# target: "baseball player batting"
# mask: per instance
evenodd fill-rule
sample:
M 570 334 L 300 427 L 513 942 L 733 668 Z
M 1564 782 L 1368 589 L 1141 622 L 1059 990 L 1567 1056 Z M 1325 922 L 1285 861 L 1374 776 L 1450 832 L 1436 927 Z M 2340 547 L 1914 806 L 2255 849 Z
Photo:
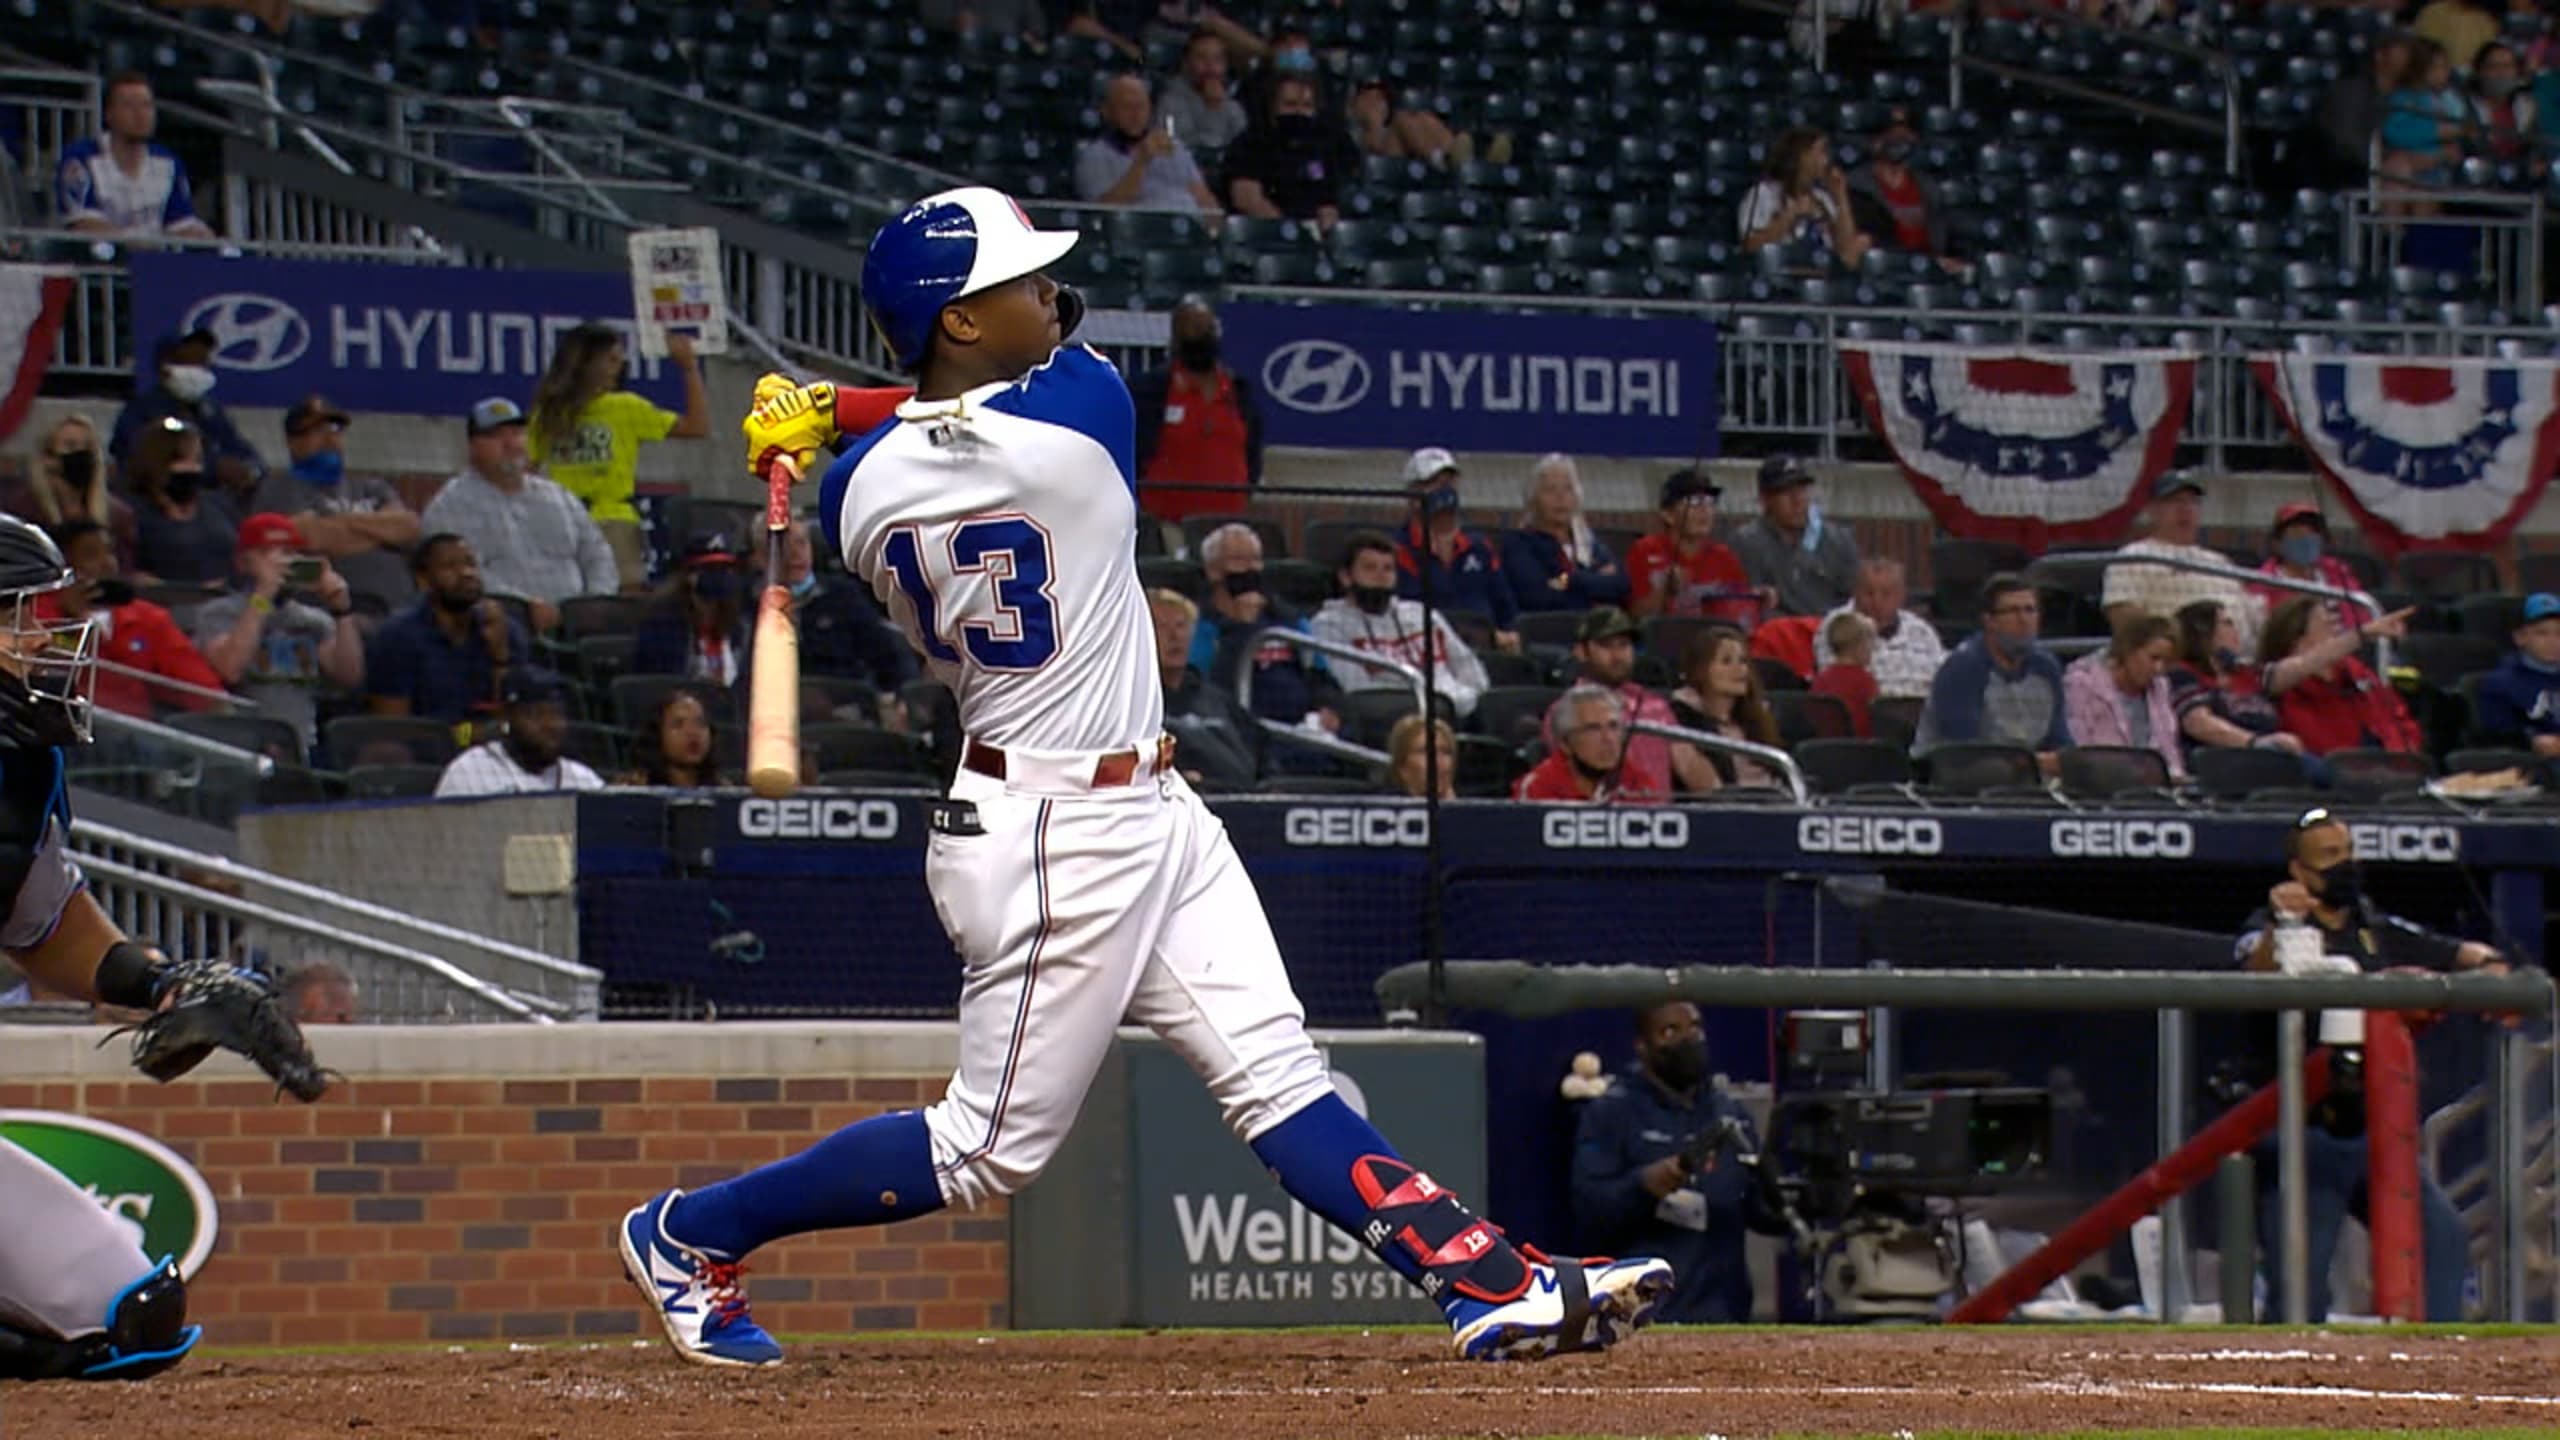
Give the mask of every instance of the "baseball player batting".
M 126 937 L 95 901 L 67 850 L 70 814 L 65 796 L 63 747 L 86 742 L 98 636 L 92 616 L 64 617 L 54 598 L 75 581 L 58 548 L 42 530 L 0 514 L 0 892 L 8 896 L 0 942 L 31 982 L 48 990 L 153 1014 L 139 1027 L 134 1063 L 157 1080 L 175 1079 L 219 1045 L 246 1053 L 302 1099 L 316 1098 L 328 1084 L 265 982 L 209 961 L 172 961 Z M 49 1165 L 13 1143 L 0 1144 L 0 1379 L 130 1379 L 152 1375 L 183 1360 L 201 1333 L 186 1321 L 185 1281 L 170 1257 L 146 1257 L 127 1226 Z
M 751 1318 L 739 1266 L 760 1245 L 798 1233 L 904 1219 L 1015 1192 L 1039 1174 L 1067 1133 L 1124 1015 L 1151 1028 L 1198 1071 L 1231 1127 L 1296 1199 L 1369 1247 L 1443 1308 L 1460 1357 L 1501 1360 L 1604 1347 L 1649 1322 L 1673 1280 L 1664 1261 L 1553 1259 L 1509 1240 L 1409 1163 L 1334 1091 L 1252 884 L 1219 822 L 1169 763 L 1148 608 L 1133 563 L 1136 518 L 1133 402 L 1118 371 L 1072 336 L 1083 304 L 1042 273 L 1074 246 L 1074 232 L 1040 232 L 1005 194 L 972 186 L 924 198 L 880 229 L 866 255 L 861 288 L 875 326 L 918 387 L 888 422 L 851 434 L 859 408 L 824 384 L 772 391 L 744 423 L 753 474 L 845 441 L 819 489 L 824 532 L 956 697 L 967 738 L 949 797 L 933 809 L 926 879 L 963 966 L 958 1067 L 942 1101 L 850 1125 L 801 1154 L 692 1193 L 668 1190 L 627 1213 L 616 1238 L 627 1269 L 684 1359 L 711 1365 L 772 1366 L 783 1352 Z

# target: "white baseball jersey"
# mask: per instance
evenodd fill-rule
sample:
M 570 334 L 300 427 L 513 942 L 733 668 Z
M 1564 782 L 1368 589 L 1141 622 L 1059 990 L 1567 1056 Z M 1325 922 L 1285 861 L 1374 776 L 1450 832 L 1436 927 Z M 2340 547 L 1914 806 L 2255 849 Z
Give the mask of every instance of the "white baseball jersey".
M 1085 345 L 1068 346 L 1018 381 L 983 386 L 948 401 L 907 401 L 893 421 L 854 442 L 823 477 L 819 510 L 828 538 L 854 573 L 863 577 L 938 679 L 954 692 L 965 732 L 997 747 L 1101 754 L 1153 746 L 1162 729 L 1162 701 L 1149 611 L 1135 571 L 1134 409 L 1125 382 L 1111 363 Z

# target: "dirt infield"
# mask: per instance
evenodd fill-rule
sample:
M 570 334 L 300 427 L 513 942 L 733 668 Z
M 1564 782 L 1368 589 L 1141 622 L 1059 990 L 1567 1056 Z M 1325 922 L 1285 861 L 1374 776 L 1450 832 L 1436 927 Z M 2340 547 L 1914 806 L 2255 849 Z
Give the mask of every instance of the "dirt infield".
M 2560 1334 L 2505 1339 L 2409 1334 L 2164 1333 L 2133 1331 L 1663 1331 L 1612 1354 L 1512 1367 L 1458 1365 L 1432 1335 L 1297 1332 L 956 1338 L 801 1345 L 783 1370 L 752 1374 L 687 1368 L 656 1345 L 203 1359 L 146 1385 L 0 1388 L 0 1435 L 182 1436 L 190 1440 L 293 1440 L 316 1436 L 655 1437 L 711 1430 L 740 1436 L 1051 1436 L 1119 1440 L 1156 1436 L 1425 1436 L 1885 1434 L 1906 1429 L 2017 1431 L 2214 1426 L 2560 1429 Z

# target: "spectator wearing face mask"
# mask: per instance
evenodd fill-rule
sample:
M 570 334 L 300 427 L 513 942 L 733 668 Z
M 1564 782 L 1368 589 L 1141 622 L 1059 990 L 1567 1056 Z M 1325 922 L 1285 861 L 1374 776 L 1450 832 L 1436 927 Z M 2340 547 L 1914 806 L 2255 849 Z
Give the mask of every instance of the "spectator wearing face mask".
M 1590 804 L 1660 804 L 1668 801 L 1668 794 L 1624 783 L 1628 733 L 1624 703 L 1616 692 L 1600 684 L 1585 682 L 1574 685 L 1549 708 L 1544 727 L 1549 753 L 1518 782 L 1514 798 L 1536 802 Z
M 1764 462 L 1757 478 L 1761 513 L 1735 531 L 1732 547 L 1754 585 L 1775 594 L 1774 615 L 1818 617 L 1847 602 L 1857 582 L 1860 553 L 1846 525 L 1829 522 L 1815 496 L 1816 478 L 1800 458 L 1774 455 Z
M 2347 564 L 2326 552 L 2327 530 L 2325 518 L 2317 505 L 2299 502 L 2285 505 L 2277 511 L 2270 534 L 2270 555 L 2259 568 L 2261 573 L 2353 592 L 2361 589 L 2361 580 Z M 2374 619 L 2373 613 L 2355 600 L 2324 600 L 2337 627 L 2351 630 Z M 2300 593 L 2269 586 L 2251 585 L 2248 590 L 2263 610 L 2269 610 Z
M 366 660 L 367 706 L 374 715 L 421 716 L 459 724 L 494 719 L 502 678 L 511 665 L 525 663 L 532 645 L 522 626 L 485 593 L 473 547 L 459 535 L 440 533 L 428 536 L 417 549 L 413 563 L 419 598 L 384 624 L 372 637 Z
M 2516 50 L 2504 43 L 2491 43 L 2480 51 L 2472 71 L 2469 105 L 2482 152 L 2496 160 L 2508 162 L 2523 159 L 2538 137 L 2537 102 L 2533 95 L 2525 91 L 2522 65 Z
M 2013 573 L 1990 576 L 1981 593 L 1982 630 L 1949 655 L 1934 677 L 1913 749 L 1920 756 L 1946 743 L 1995 743 L 2033 750 L 2045 775 L 2057 773 L 2059 751 L 2073 743 L 2067 720 L 2063 667 L 2052 653 L 2038 643 L 2042 608 L 2035 588 Z
M 1933 182 L 1915 166 L 1918 137 L 1907 110 L 1895 106 L 1876 138 L 1867 162 L 1855 169 L 1849 180 L 1851 214 L 1858 228 L 1884 245 L 1901 252 L 1932 257 L 1950 274 L 1964 270 L 1966 264 L 1952 253 L 1947 211 Z
M 475 403 L 467 416 L 467 467 L 440 488 L 419 522 L 425 531 L 460 535 L 480 559 L 480 576 L 492 593 L 526 600 L 536 629 L 549 631 L 559 623 L 558 602 L 575 596 L 615 594 L 621 584 L 616 558 L 593 517 L 569 491 L 528 468 L 525 413 L 511 400 L 496 396 Z
M 383 476 L 347 474 L 343 438 L 352 417 L 315 393 L 292 405 L 283 418 L 290 467 L 282 472 L 271 472 L 256 494 L 253 509 L 291 517 L 313 552 L 328 557 L 356 594 L 371 601 L 377 614 L 386 614 L 413 594 L 407 552 L 421 536 L 420 520 Z
M 1190 151 L 1156 118 L 1144 80 L 1134 73 L 1120 73 L 1105 81 L 1099 108 L 1105 131 L 1082 144 L 1076 156 L 1075 180 L 1078 197 L 1089 203 L 1165 209 L 1191 208 L 1214 218 L 1221 210 Z
M 1292 725 L 1308 725 L 1331 733 L 1340 720 L 1330 707 L 1339 690 L 1327 672 L 1323 658 L 1280 642 L 1260 642 L 1263 631 L 1276 628 L 1309 633 L 1309 624 L 1264 586 L 1262 541 L 1250 526 L 1234 522 L 1210 533 L 1201 541 L 1200 556 L 1208 587 L 1207 605 L 1200 615 L 1188 663 L 1213 684 L 1232 690 L 1242 669 L 1251 666 L 1250 705 L 1255 716 Z M 1285 764 L 1290 751 L 1281 751 L 1272 758 Z
M 1170 319 L 1170 364 L 1133 378 L 1129 386 L 1134 406 L 1141 506 L 1148 515 L 1176 522 L 1197 514 L 1233 514 L 1245 509 L 1248 489 L 1261 482 L 1264 426 L 1251 382 L 1222 363 L 1222 330 L 1215 310 L 1203 299 L 1191 295 L 1179 302 Z
M 1398 539 L 1398 594 L 1409 599 L 1421 599 L 1427 566 L 1435 608 L 1472 612 L 1490 620 L 1498 649 L 1516 653 L 1518 600 L 1502 573 L 1499 553 L 1485 534 L 1464 527 L 1458 485 L 1461 473 L 1452 453 L 1440 447 L 1426 447 L 1411 454 L 1402 474 L 1413 515 Z
M 1313 78 L 1284 72 L 1273 81 L 1271 104 L 1259 123 L 1237 140 L 1224 157 L 1229 208 L 1256 218 L 1311 220 L 1328 229 L 1338 220 L 1344 179 L 1358 171 L 1358 154 L 1339 126 L 1324 121 L 1319 114 Z
M 139 393 L 120 410 L 111 434 L 109 453 L 130 468 L 139 437 L 175 419 L 200 436 L 205 466 L 218 486 L 229 494 L 250 490 L 266 468 L 256 449 L 240 433 L 226 411 L 211 397 L 217 381 L 210 361 L 218 345 L 212 332 L 200 329 L 162 338 L 155 347 L 155 377 L 151 386 Z
M 127 469 L 139 503 L 136 513 L 136 550 L 140 574 L 169 584 L 216 586 L 228 579 L 240 521 L 225 495 L 207 486 L 200 437 L 193 429 L 172 416 L 139 439 Z
M 130 506 L 110 493 L 107 461 L 94 425 L 86 416 L 70 412 L 57 421 L 26 471 L 0 481 L 0 509 L 41 527 L 51 528 L 87 520 L 105 527 L 125 568 L 133 566 L 136 541 L 136 515 Z
M 1483 665 L 1451 625 L 1445 613 L 1433 614 L 1428 631 L 1428 661 L 1423 608 L 1419 602 L 1396 597 L 1398 547 L 1384 535 L 1373 531 L 1352 536 L 1340 575 L 1344 595 L 1325 604 L 1311 622 L 1315 636 L 1418 668 L 1436 661 L 1435 687 L 1461 718 L 1471 714 L 1488 681 Z M 1409 688 L 1411 682 L 1399 672 L 1351 661 L 1333 661 L 1328 668 L 1342 689 Z
M 679 674 L 725 690 L 743 676 L 748 616 L 739 554 L 727 534 L 713 533 L 696 537 L 685 546 L 678 572 L 663 585 L 658 601 L 637 627 L 631 674 Z

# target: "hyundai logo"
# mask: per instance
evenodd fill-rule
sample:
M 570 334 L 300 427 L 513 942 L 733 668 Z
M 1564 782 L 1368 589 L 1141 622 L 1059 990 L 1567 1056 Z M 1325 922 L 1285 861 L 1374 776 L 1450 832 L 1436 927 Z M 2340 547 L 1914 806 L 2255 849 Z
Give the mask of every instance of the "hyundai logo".
M 296 308 L 263 294 L 236 292 L 212 296 L 198 302 L 186 314 L 179 329 L 183 333 L 201 329 L 212 333 L 216 343 L 211 361 L 216 367 L 244 371 L 268 371 L 289 367 L 303 355 L 310 342 L 310 328 Z
M 1281 403 L 1293 409 L 1312 414 L 1327 414 L 1349 409 L 1362 401 L 1371 385 L 1370 365 L 1352 348 L 1332 340 L 1308 339 L 1282 346 L 1267 358 L 1261 372 L 1266 390 Z

